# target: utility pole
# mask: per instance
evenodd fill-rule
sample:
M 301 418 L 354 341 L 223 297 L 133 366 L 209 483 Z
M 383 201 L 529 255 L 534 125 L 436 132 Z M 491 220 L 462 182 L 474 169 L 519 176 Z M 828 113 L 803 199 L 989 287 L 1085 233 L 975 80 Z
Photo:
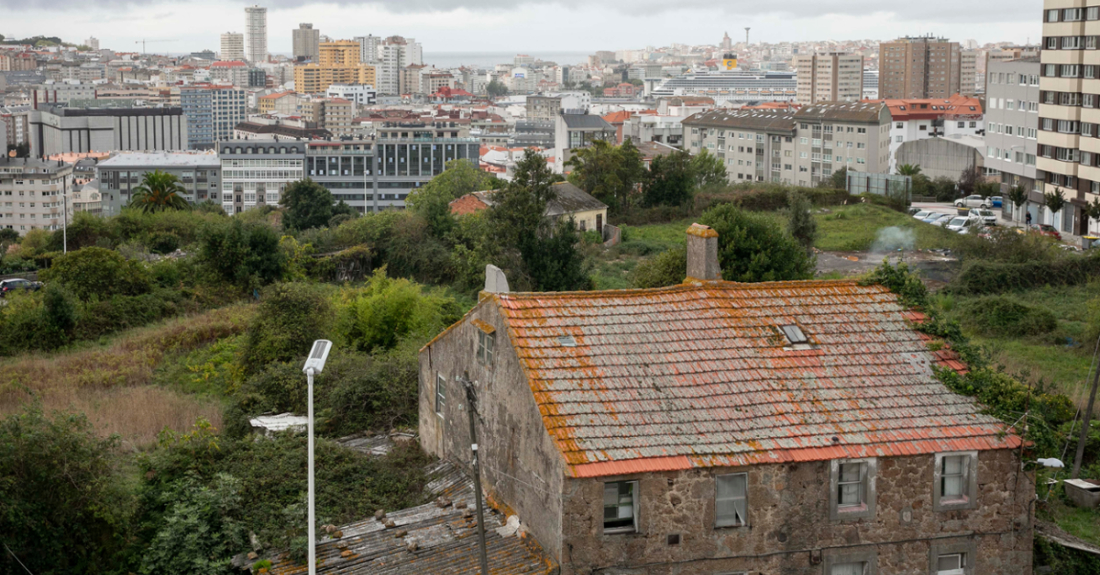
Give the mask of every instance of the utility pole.
M 1094 374 L 1089 399 L 1083 417 L 1082 426 L 1071 476 L 1071 479 L 1078 479 L 1081 467 L 1093 409 L 1097 393 L 1098 383 L 1100 383 L 1100 365 L 1098 365 Z
M 475 421 L 477 417 L 477 401 L 473 384 L 464 374 L 457 379 L 465 388 L 468 406 L 468 411 L 472 458 L 473 479 L 476 505 L 479 545 L 479 552 L 482 575 L 489 575 L 483 511 L 478 446 Z

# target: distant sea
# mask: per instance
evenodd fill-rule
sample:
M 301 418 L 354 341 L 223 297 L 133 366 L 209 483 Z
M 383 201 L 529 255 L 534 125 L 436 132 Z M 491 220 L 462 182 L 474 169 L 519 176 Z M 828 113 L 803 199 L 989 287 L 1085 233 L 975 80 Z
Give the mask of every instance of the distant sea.
M 453 68 L 461 66 L 467 66 L 483 68 L 491 68 L 498 64 L 513 64 L 516 54 L 522 54 L 528 55 L 537 60 L 550 61 L 562 65 L 577 65 L 585 62 L 591 52 L 436 52 L 424 51 L 423 55 L 424 63 L 439 68 Z

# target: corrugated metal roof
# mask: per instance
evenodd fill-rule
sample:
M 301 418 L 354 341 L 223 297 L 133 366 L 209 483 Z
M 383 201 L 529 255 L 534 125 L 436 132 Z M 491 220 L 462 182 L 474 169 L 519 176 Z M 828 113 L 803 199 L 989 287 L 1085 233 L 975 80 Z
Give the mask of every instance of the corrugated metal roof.
M 951 392 L 933 377 L 934 364 L 966 370 L 952 350 L 929 351 L 926 337 L 909 323 L 924 318 L 899 305 L 894 295 L 881 286 L 861 286 L 849 280 L 749 284 L 721 282 L 656 289 L 566 293 L 517 293 L 492 295 L 508 325 L 510 337 L 548 431 L 576 476 L 612 475 L 639 471 L 877 455 L 886 456 L 957 450 L 1012 448 L 1021 443 L 999 420 L 982 414 L 974 400 Z M 812 349 L 790 350 L 777 327 L 797 324 L 811 340 Z M 575 345 L 562 345 L 560 336 L 571 336 Z

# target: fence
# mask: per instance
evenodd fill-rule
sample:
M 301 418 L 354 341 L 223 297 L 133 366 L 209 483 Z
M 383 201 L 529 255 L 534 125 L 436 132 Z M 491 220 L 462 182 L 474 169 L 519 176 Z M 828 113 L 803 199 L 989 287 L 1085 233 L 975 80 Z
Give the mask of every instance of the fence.
M 909 204 L 912 200 L 912 177 L 906 176 L 889 174 L 867 173 L 848 171 L 847 176 L 847 189 L 850 194 L 858 195 L 867 193 L 904 199 Z

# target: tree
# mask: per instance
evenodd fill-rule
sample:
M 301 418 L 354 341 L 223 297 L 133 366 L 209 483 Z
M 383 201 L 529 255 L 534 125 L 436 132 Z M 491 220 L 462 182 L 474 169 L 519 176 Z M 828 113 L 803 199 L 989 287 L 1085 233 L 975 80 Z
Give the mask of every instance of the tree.
M 690 200 L 694 187 L 695 179 L 691 166 L 691 155 L 684 151 L 675 151 L 668 155 L 654 157 L 650 165 L 649 175 L 643 191 L 643 201 L 646 206 L 656 206 L 660 205 L 673 206 L 683 205 Z
M 141 185 L 134 189 L 129 203 L 130 207 L 137 209 L 144 213 L 152 213 L 169 210 L 182 210 L 189 209 L 190 204 L 181 196 L 188 192 L 179 182 L 178 178 L 173 174 L 156 170 L 144 173 Z
M 1059 188 L 1055 188 L 1055 191 L 1044 193 L 1045 206 L 1050 210 L 1053 218 L 1062 210 L 1067 202 L 1063 191 Z
M 284 191 L 280 200 L 280 204 L 285 210 L 283 217 L 283 224 L 287 229 L 296 230 L 302 230 L 326 226 L 334 214 L 334 198 L 329 190 L 309 178 L 290 183 Z
M 803 193 L 793 190 L 788 193 L 788 231 L 804 248 L 808 254 L 812 254 L 813 247 L 817 234 L 816 221 L 811 212 L 812 204 Z
M 0 532 L 7 547 L 0 555 L 0 573 L 24 572 L 12 555 L 34 573 L 115 573 L 113 561 L 125 542 L 118 534 L 125 532 L 129 508 L 123 486 L 127 481 L 117 474 L 114 459 L 118 436 L 101 439 L 83 414 L 58 413 L 48 418 L 36 402 L 0 422 L 0 512 Z
M 1012 204 L 1014 205 L 1016 214 L 1018 215 L 1022 206 L 1028 201 L 1028 193 L 1022 186 L 1016 185 L 1009 189 L 1008 197 Z M 1019 221 L 1019 216 L 1016 220 Z
M 904 164 L 897 167 L 897 171 L 899 175 L 908 176 L 915 176 L 921 173 L 921 165 Z
M 1096 199 L 1090 204 L 1088 204 L 1086 213 L 1088 217 L 1100 223 L 1100 199 Z
M 837 170 L 830 176 L 828 180 L 824 180 L 828 183 L 829 188 L 839 190 L 847 190 L 847 180 L 848 168 L 845 166 Z
M 632 275 L 632 283 L 635 288 L 653 288 L 681 284 L 686 278 L 686 246 L 672 248 L 639 264 Z
M 556 222 L 545 217 L 547 205 L 555 196 L 552 184 L 554 177 L 542 156 L 528 149 L 521 160 L 517 163 L 513 180 L 494 196 L 495 204 L 489 215 L 497 242 L 505 250 L 518 254 L 525 277 L 535 291 L 566 291 L 590 288 L 591 281 L 584 272 L 583 257 L 577 247 L 580 241 L 580 233 L 572 219 Z
M 286 256 L 279 246 L 279 237 L 267 223 L 255 222 L 246 224 L 236 217 L 226 222 L 206 226 L 200 240 L 200 261 L 211 271 L 222 280 L 246 290 L 252 290 L 276 281 L 282 277 L 286 264 Z
M 93 298 L 108 298 L 115 295 L 138 295 L 149 292 L 152 286 L 149 273 L 140 262 L 128 260 L 116 251 L 97 247 L 88 247 L 55 257 L 50 268 L 41 273 L 42 279 L 48 283 L 55 283 L 65 287 L 81 300 L 87 301 Z
M 276 284 L 265 289 L 262 295 L 259 310 L 249 327 L 240 362 L 246 373 L 256 373 L 268 364 L 293 360 L 306 355 L 314 341 L 328 335 L 333 316 L 333 308 L 328 299 L 313 285 L 295 282 Z
M 799 280 L 812 278 L 815 270 L 815 260 L 798 241 L 782 230 L 777 222 L 766 215 L 750 213 L 733 204 L 722 204 L 705 212 L 700 221 L 714 229 L 718 234 L 718 255 L 723 279 L 728 281 L 751 282 Z
M 637 148 L 628 140 L 617 147 L 604 140 L 597 140 L 587 147 L 574 150 L 571 158 L 566 162 L 566 166 L 572 168 L 569 181 L 616 210 L 628 207 L 633 201 L 633 197 L 636 187 L 645 177 L 645 168 Z
M 491 189 L 497 182 L 495 177 L 479 169 L 473 161 L 465 159 L 457 159 L 448 162 L 444 171 L 430 180 L 427 184 L 409 194 L 407 201 L 409 210 L 423 217 L 427 222 L 432 234 L 441 239 L 446 237 L 453 229 L 455 221 L 451 213 L 450 202 L 469 193 Z
M 690 164 L 690 170 L 692 174 L 694 185 L 696 189 L 708 186 L 723 186 L 728 185 L 728 174 L 722 160 L 704 148 L 699 154 L 692 156 Z
M 957 183 L 958 191 L 963 195 L 969 195 L 974 193 L 981 179 L 980 168 L 973 166 L 963 170 Z
M 507 95 L 509 91 L 507 87 L 503 83 L 496 79 L 493 79 L 487 86 L 486 90 L 490 97 L 499 97 Z
M 9 228 L 0 228 L 0 242 L 6 243 L 17 242 L 19 239 L 19 235 L 17 231 L 13 229 Z

